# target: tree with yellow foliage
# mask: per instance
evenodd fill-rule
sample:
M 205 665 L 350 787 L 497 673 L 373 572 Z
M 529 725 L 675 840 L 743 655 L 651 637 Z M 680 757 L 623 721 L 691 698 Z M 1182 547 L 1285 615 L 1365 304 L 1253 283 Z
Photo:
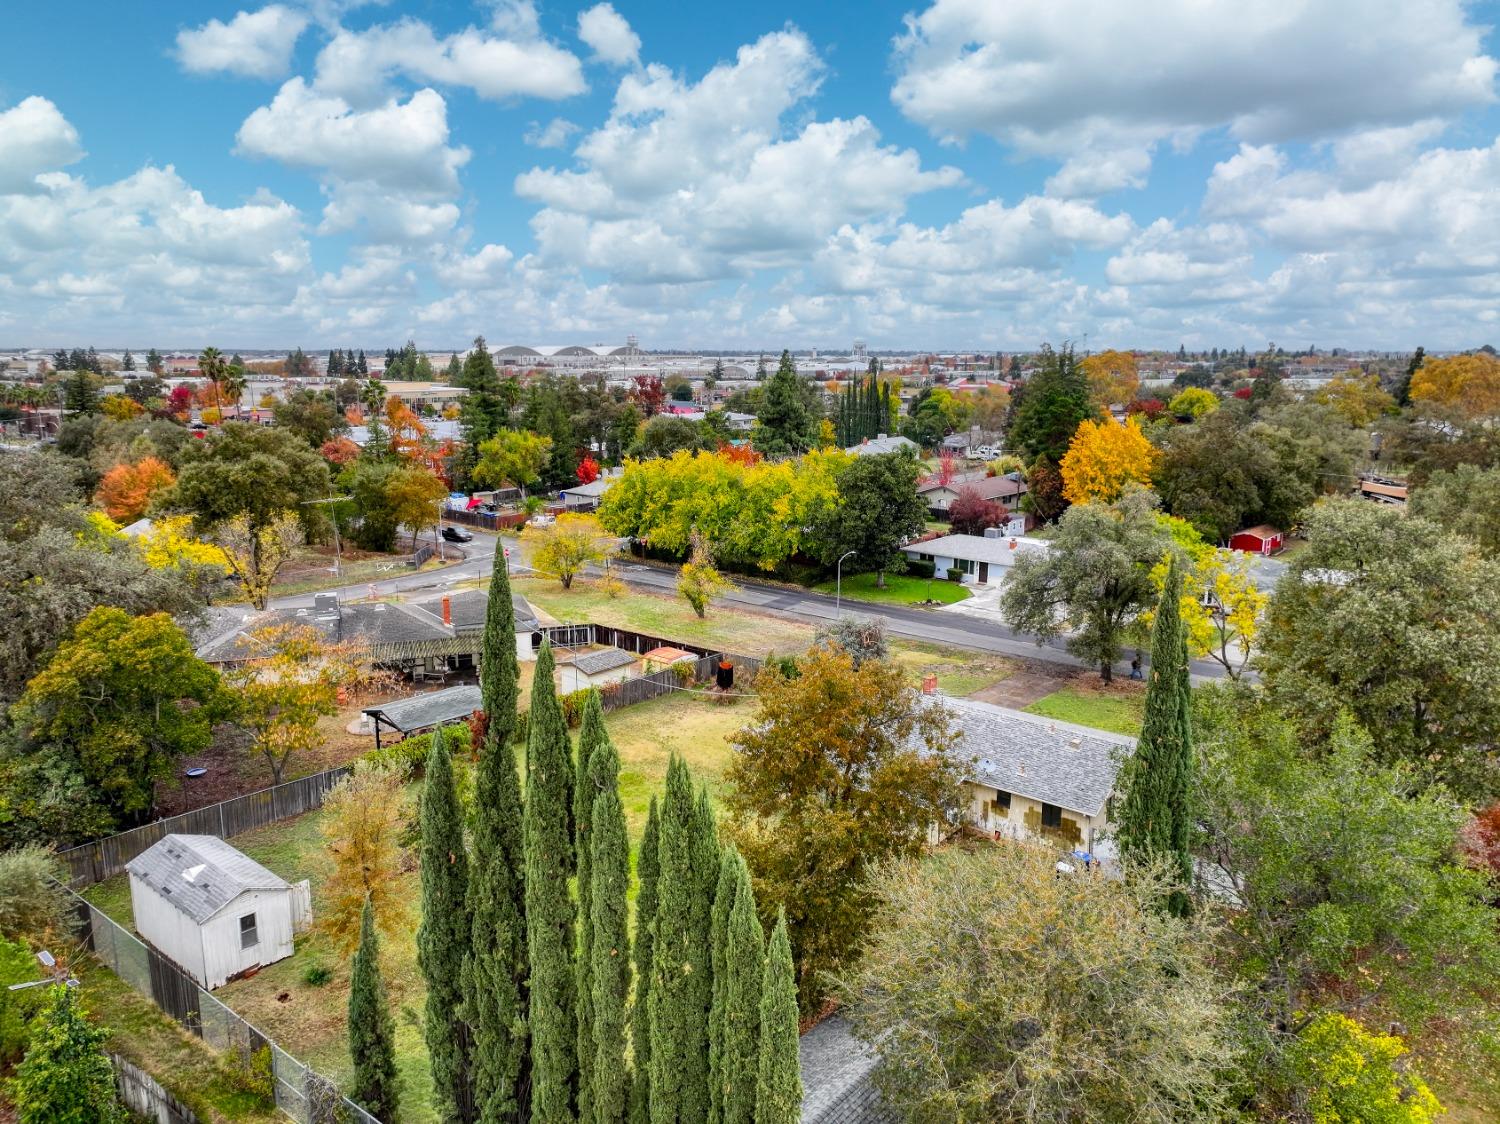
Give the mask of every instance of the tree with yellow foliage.
M 688 560 L 682 566 L 677 587 L 679 592 L 694 610 L 697 617 L 701 619 L 706 616 L 706 609 L 713 598 L 734 588 L 731 582 L 725 578 L 714 565 L 710 550 L 701 535 L 695 529 L 692 533 L 692 551 Z
M 1167 412 L 1175 417 L 1190 417 L 1195 420 L 1201 418 L 1218 409 L 1220 400 L 1210 391 L 1201 387 L 1188 387 L 1172 398 L 1167 406 Z
M 122 394 L 112 394 L 103 397 L 99 402 L 100 410 L 105 416 L 114 420 L 129 420 L 139 416 L 144 413 L 144 408 L 141 404 Z
M 222 523 L 214 534 L 215 544 L 221 548 L 232 575 L 240 585 L 246 597 L 258 610 L 267 608 L 270 589 L 277 572 L 290 558 L 303 539 L 301 524 L 295 512 L 285 511 L 276 515 L 266 525 L 256 526 L 248 514 L 238 514 Z
M 1060 464 L 1064 487 L 1064 497 L 1071 503 L 1110 503 L 1119 498 L 1127 484 L 1134 482 L 1149 486 L 1153 468 L 1158 452 L 1141 431 L 1137 418 L 1131 415 L 1122 425 L 1109 418 L 1087 419 L 1080 423 Z
M 173 486 L 176 478 L 169 465 L 155 456 L 148 456 L 135 464 L 118 464 L 109 469 L 102 478 L 96 494 L 96 500 L 113 521 L 119 523 L 131 523 L 144 515 L 155 497 Z
M 331 868 L 322 885 L 318 926 L 341 953 L 350 954 L 359 942 L 362 908 L 368 898 L 377 927 L 388 937 L 396 938 L 407 930 L 410 919 L 398 886 L 406 851 L 401 842 L 407 819 L 406 776 L 397 765 L 358 761 L 352 774 L 337 784 L 324 799 L 320 826 Z
M 1337 375 L 1312 395 L 1315 401 L 1329 406 L 1346 419 L 1352 427 L 1361 428 L 1369 425 L 1382 414 L 1394 412 L 1396 408 L 1395 399 L 1380 387 L 1378 377 L 1372 374 L 1356 374 L 1351 376 Z
M 564 589 L 569 589 L 575 577 L 588 563 L 604 560 L 607 547 L 607 533 L 595 516 L 585 514 L 563 513 L 554 522 L 543 526 L 527 526 L 522 533 L 522 541 L 531 546 L 530 563 L 539 573 L 558 578 Z
M 1136 359 L 1131 351 L 1106 350 L 1084 358 L 1080 365 L 1088 380 L 1091 396 L 1095 403 L 1103 407 L 1127 403 L 1134 397 L 1140 383 Z
M 1500 415 L 1500 359 L 1484 351 L 1438 359 L 1428 357 L 1412 377 L 1410 391 L 1411 400 L 1454 411 L 1467 418 L 1475 419 Z
M 1157 523 L 1169 532 L 1177 549 L 1183 586 L 1179 611 L 1187 636 L 1189 652 L 1195 658 L 1210 658 L 1221 665 L 1230 679 L 1239 679 L 1250 661 L 1269 597 L 1257 588 L 1250 576 L 1248 556 L 1240 552 L 1213 547 L 1188 521 L 1158 512 Z M 1158 592 L 1165 587 L 1169 560 L 1165 557 L 1151 570 L 1151 579 Z M 1149 609 L 1139 619 L 1143 638 L 1148 635 L 1154 613 Z

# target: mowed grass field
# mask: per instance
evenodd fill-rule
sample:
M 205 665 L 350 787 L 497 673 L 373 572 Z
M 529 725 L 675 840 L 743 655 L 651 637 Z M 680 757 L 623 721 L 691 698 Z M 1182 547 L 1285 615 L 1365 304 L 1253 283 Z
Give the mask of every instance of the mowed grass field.
M 950 604 L 967 599 L 970 595 L 969 590 L 959 583 L 933 578 L 922 578 L 901 574 L 887 574 L 884 588 L 877 587 L 877 575 L 870 573 L 859 573 L 842 579 L 841 590 L 844 599 L 898 605 L 909 605 L 930 601 Z M 813 585 L 814 592 L 834 595 L 840 583 L 830 580 Z

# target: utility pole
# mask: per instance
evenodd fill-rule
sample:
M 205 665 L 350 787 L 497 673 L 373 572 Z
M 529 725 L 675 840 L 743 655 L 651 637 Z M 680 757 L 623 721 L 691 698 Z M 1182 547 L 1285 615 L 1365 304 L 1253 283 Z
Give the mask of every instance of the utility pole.
M 331 571 L 336 577 L 340 575 L 341 547 L 337 516 L 333 516 L 332 521 L 335 544 L 335 560 Z M 303 501 L 302 506 L 315 506 L 330 505 L 340 502 L 351 500 L 353 496 L 345 495 L 335 496 L 331 494 L 328 498 L 308 501 Z

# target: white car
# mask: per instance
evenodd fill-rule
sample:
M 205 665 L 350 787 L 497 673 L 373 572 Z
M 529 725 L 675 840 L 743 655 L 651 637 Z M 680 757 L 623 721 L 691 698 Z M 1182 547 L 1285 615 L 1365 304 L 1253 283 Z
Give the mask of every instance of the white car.
M 990 445 L 984 445 L 971 450 L 970 457 L 984 461 L 989 461 L 997 459 L 1002 455 L 1002 450 L 996 446 Z
M 532 516 L 529 521 L 532 526 L 541 527 L 552 525 L 557 521 L 554 515 L 543 513 L 539 513 Z

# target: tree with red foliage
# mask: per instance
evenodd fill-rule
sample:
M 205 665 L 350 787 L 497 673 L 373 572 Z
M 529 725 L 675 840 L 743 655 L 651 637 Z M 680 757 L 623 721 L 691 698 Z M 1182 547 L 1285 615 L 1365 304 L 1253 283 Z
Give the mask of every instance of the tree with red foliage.
M 591 454 L 585 454 L 578 466 L 576 475 L 580 484 L 588 484 L 598 479 L 600 475 L 600 465 Z
M 167 409 L 171 414 L 185 418 L 189 412 L 193 403 L 193 391 L 190 386 L 183 384 L 172 388 L 167 397 Z
M 1477 812 L 1463 827 L 1460 834 L 1460 847 L 1470 864 L 1500 879 L 1500 803 L 1496 803 Z
M 1247 400 L 1252 396 L 1252 387 L 1243 387 L 1234 391 L 1233 395 L 1236 399 Z
M 949 509 L 949 517 L 953 532 L 959 534 L 982 535 L 985 529 L 999 525 L 1005 518 L 1006 513 L 1001 506 L 982 497 L 974 487 L 966 485 L 959 490 Z
M 1165 411 L 1165 403 L 1156 398 L 1134 400 L 1127 406 L 1127 414 L 1143 414 L 1149 419 L 1153 420 L 1161 416 Z
M 663 407 L 666 397 L 662 379 L 658 376 L 640 375 L 633 377 L 633 388 L 630 394 L 630 399 L 640 407 L 644 416 L 648 419 L 659 413 Z
M 950 451 L 944 451 L 940 458 L 939 466 L 936 478 L 939 484 L 946 485 L 953 480 L 955 473 L 954 457 Z
M 747 442 L 739 445 L 734 445 L 727 442 L 720 442 L 715 451 L 729 463 L 747 467 L 762 462 L 763 456 Z

